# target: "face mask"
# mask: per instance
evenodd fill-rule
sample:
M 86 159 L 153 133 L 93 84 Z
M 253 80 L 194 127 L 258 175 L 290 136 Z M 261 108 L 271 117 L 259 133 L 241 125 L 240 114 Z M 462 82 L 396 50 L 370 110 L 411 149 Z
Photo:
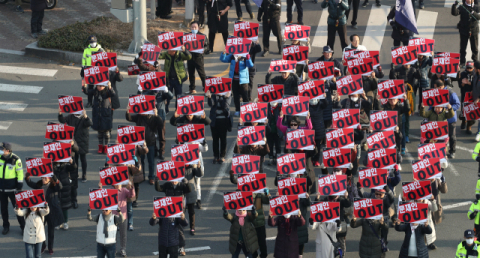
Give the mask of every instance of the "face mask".
M 469 245 L 473 244 L 474 243 L 474 239 L 466 239 L 466 243 Z
M 317 105 L 319 101 L 318 99 L 312 99 L 308 101 L 310 102 L 309 103 L 312 105 Z
M 198 32 L 198 30 L 192 30 L 190 31 L 194 34 L 197 34 Z
M 285 215 L 284 217 L 287 219 L 289 219 L 291 215 Z
M 95 42 L 91 43 L 90 42 L 90 46 L 93 48 L 95 48 L 97 45 L 97 43 Z
M 351 101 L 356 102 L 358 99 L 358 97 L 351 97 L 351 99 L 350 97 Z
M 75 114 L 74 116 L 77 118 L 81 118 L 83 115 L 84 114 L 79 115 Z

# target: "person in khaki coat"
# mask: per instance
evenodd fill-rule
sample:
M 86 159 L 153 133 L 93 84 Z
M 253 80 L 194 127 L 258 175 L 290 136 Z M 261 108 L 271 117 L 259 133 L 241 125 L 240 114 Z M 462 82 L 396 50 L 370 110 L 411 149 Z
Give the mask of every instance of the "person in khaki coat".
M 15 208 L 15 212 L 17 216 L 25 216 L 25 226 L 23 235 L 23 241 L 25 242 L 26 258 L 34 258 L 41 257 L 41 249 L 42 245 L 46 238 L 45 235 L 44 221 L 44 217 L 49 214 L 50 210 L 46 202 L 46 207 L 42 208 L 35 207 L 24 209 Z
M 431 110 L 429 110 L 425 111 L 425 108 L 422 102 L 419 112 L 420 116 L 428 119 L 428 121 L 445 121 L 450 118 L 452 118 L 455 114 L 454 110 L 450 104 L 447 104 L 446 109 L 442 107 L 435 107 Z
M 229 250 L 232 255 L 232 258 L 239 257 L 240 252 L 243 251 L 245 257 L 251 258 L 253 253 L 257 251 L 259 247 L 258 242 L 257 234 L 255 228 L 252 224 L 256 217 L 257 217 L 257 213 L 255 209 L 255 205 L 252 206 L 252 211 L 240 210 L 236 210 L 235 215 L 229 214 L 224 205 L 222 209 L 224 213 L 223 217 L 231 223 L 229 238 Z

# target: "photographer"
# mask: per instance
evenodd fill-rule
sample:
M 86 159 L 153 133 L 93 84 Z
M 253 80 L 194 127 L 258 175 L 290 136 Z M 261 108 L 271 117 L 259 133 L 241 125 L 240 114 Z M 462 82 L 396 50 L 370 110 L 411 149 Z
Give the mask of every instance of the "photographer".
M 470 40 L 472 53 L 472 60 L 477 60 L 478 54 L 478 35 L 479 31 L 478 20 L 480 19 L 479 8 L 473 4 L 472 0 L 466 0 L 462 5 L 458 6 L 459 2 L 457 1 L 452 5 L 451 12 L 453 16 L 460 16 L 460 21 L 457 25 L 460 35 L 460 68 L 465 67 L 466 57 L 466 49 L 468 41 Z

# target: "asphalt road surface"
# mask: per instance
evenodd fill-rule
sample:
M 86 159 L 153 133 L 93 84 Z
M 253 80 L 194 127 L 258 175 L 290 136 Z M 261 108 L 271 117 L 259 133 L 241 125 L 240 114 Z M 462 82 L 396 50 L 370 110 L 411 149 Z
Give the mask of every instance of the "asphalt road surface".
M 56 121 L 58 108 L 57 94 L 84 96 L 80 91 L 80 68 L 63 66 L 51 61 L 0 53 L 0 141 L 8 141 L 13 143 L 14 152 L 25 161 L 25 157 L 41 157 L 45 128 L 48 121 Z M 474 136 L 467 136 L 457 123 L 457 148 L 456 157 L 444 172 L 450 192 L 441 195 L 445 217 L 442 224 L 436 226 L 438 249 L 430 252 L 430 257 L 453 257 L 458 243 L 463 237 L 464 230 L 473 228 L 473 222 L 467 219 L 468 202 L 474 200 L 478 164 L 471 159 L 471 152 L 475 145 Z M 205 175 L 202 179 L 202 196 L 203 210 L 196 210 L 196 236 L 187 235 L 187 256 L 192 257 L 229 257 L 228 245 L 229 223 L 222 218 L 223 191 L 231 191 L 235 189 L 228 179 L 229 164 L 236 135 L 235 131 L 228 134 L 227 163 L 220 165 L 212 164 L 212 150 L 204 155 Z M 69 231 L 60 230 L 55 232 L 54 257 L 96 257 L 95 224 L 86 220 L 88 189 L 96 187 L 98 178 L 98 168 L 105 162 L 105 156 L 96 154 L 97 139 L 95 131 L 90 132 L 90 152 L 87 156 L 88 162 L 88 183 L 79 183 L 79 208 L 69 210 Z M 427 1 L 425 10 L 416 10 L 420 36 L 435 39 L 435 51 L 459 52 L 459 36 L 456 28 L 457 18 L 450 15 L 451 2 Z M 390 27 L 386 25 L 386 14 L 394 1 L 384 1 L 381 8 L 370 5 L 365 8 L 360 7 L 357 31 L 348 27 L 348 35 L 355 33 L 361 35 L 361 42 L 370 50 L 380 50 L 381 62 L 387 76 L 390 65 L 390 48 L 393 44 Z M 158 227 L 149 226 L 148 221 L 152 213 L 152 196 L 163 196 L 147 183 L 141 183 L 140 188 L 139 207 L 134 209 L 134 232 L 128 232 L 127 255 L 133 257 L 152 257 L 157 248 L 157 237 Z M 319 5 L 307 0 L 304 4 L 305 15 L 304 24 L 312 26 L 312 50 L 311 61 L 320 56 L 321 49 L 326 43 L 326 25 L 318 28 L 318 24 L 326 24 L 327 12 L 322 11 Z M 10 208 L 11 231 L 7 236 L 0 236 L 1 257 L 23 257 L 25 252 L 18 224 Z M 412 181 L 411 160 L 417 159 L 417 149 L 420 123 L 421 119 L 416 115 L 411 117 L 410 126 L 411 143 L 407 144 L 408 153 L 404 158 L 401 175 L 403 181 Z M 125 76 L 125 80 L 117 85 L 122 107 L 114 113 L 114 126 L 126 123 L 124 116 L 128 94 L 136 92 L 135 78 Z M 361 229 L 348 229 L 346 257 L 357 257 Z M 207 75 L 218 75 L 228 69 L 228 65 L 219 63 L 219 51 L 206 57 Z M 397 257 L 405 235 L 391 229 L 389 235 L 389 250 L 387 257 Z M 254 84 L 262 83 L 271 58 L 280 59 L 280 55 L 276 54 L 267 58 L 257 57 L 256 62 L 258 69 Z M 304 257 L 315 257 L 315 242 L 316 232 L 309 230 L 309 242 L 305 247 Z M 269 189 L 277 189 L 273 184 L 276 168 L 265 165 Z M 267 226 L 268 250 L 272 255 L 276 230 Z M 174 143 L 175 133 L 174 127 L 167 124 L 167 147 Z M 340 45 L 337 37 L 335 58 L 340 58 Z M 211 145 L 211 131 L 206 129 L 206 139 Z M 276 52 L 276 42 L 271 42 L 271 52 Z M 230 13 L 231 24 L 236 16 L 233 9 Z M 116 130 L 112 130 L 112 139 L 116 138 Z M 168 147 L 165 158 L 170 159 Z M 455 92 L 460 93 L 455 82 Z M 318 167 L 315 171 L 317 175 L 321 173 Z M 184 91 L 188 88 L 184 83 Z

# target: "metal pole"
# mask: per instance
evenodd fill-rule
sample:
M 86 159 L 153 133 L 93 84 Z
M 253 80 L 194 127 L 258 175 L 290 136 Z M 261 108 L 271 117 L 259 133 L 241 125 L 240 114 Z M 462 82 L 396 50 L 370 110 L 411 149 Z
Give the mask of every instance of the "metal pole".
M 150 15 L 150 19 L 155 20 L 156 16 L 155 14 L 156 8 L 156 0 L 150 0 L 150 10 L 151 8 Z
M 131 53 L 136 53 L 140 52 L 142 46 L 147 40 L 147 33 L 146 10 L 146 0 L 133 0 L 132 5 L 133 3 L 134 27 L 134 38 L 129 47 L 128 51 Z
M 189 23 L 194 19 L 194 0 L 185 0 L 185 16 L 184 25 L 188 27 Z

